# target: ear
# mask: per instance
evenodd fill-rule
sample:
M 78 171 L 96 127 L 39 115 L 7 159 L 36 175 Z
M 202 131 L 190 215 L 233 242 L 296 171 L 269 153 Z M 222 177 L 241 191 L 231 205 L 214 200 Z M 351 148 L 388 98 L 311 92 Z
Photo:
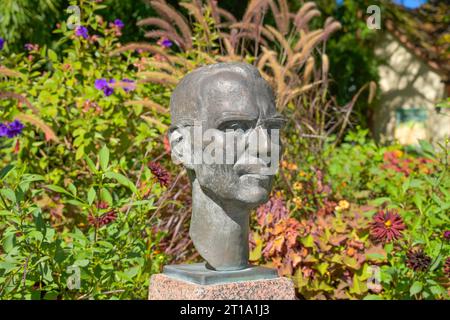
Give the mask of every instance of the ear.
M 171 151 L 172 161 L 176 164 L 182 164 L 188 169 L 193 169 L 193 162 L 192 158 L 193 154 L 191 149 L 191 139 L 190 130 L 186 127 L 180 127 L 171 131 L 168 135 Z

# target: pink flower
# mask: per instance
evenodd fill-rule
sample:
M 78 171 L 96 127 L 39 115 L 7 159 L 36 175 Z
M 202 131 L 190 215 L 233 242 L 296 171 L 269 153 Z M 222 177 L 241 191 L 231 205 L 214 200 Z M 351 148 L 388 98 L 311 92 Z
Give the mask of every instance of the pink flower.
M 402 237 L 401 232 L 405 229 L 405 225 L 400 215 L 393 211 L 385 211 L 381 210 L 373 217 L 373 221 L 371 225 L 370 233 L 374 240 L 381 242 L 389 242 L 393 240 L 396 240 Z

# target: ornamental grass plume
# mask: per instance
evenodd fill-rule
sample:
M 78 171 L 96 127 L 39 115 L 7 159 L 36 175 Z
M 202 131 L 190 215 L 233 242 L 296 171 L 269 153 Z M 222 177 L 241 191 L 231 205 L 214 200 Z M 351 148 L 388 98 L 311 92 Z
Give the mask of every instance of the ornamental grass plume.
M 407 256 L 406 263 L 407 267 L 415 271 L 426 271 L 429 267 L 431 263 L 431 257 L 425 254 L 425 253 L 422 248 L 414 249 L 415 248 L 408 250 L 408 251 L 406 255 Z
M 150 162 L 148 165 L 150 170 L 152 173 L 156 178 L 160 184 L 162 186 L 166 186 L 166 187 L 170 184 L 171 178 L 170 174 L 166 169 L 162 167 L 160 163 L 154 162 Z
M 380 242 L 390 242 L 394 240 L 397 240 L 402 237 L 402 232 L 405 228 L 405 225 L 400 215 L 393 211 L 385 210 L 381 210 L 373 217 L 373 221 L 370 230 L 370 234 L 375 241 Z
M 122 88 L 123 88 L 126 93 L 127 91 L 127 93 L 136 89 L 136 85 L 134 81 L 130 79 L 126 78 L 125 78 L 121 80 L 122 84 Z

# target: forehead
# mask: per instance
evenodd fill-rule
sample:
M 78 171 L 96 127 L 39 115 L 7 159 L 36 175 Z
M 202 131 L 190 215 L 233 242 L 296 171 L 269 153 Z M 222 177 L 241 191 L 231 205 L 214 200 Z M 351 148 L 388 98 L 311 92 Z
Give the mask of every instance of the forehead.
M 263 86 L 262 80 L 256 81 L 250 81 L 239 74 L 230 72 L 222 72 L 222 73 L 211 76 L 203 80 L 201 84 L 202 90 L 201 89 L 202 119 L 208 123 L 208 127 L 212 127 L 222 119 L 226 118 L 251 119 L 265 118 L 276 114 L 276 110 L 269 87 Z

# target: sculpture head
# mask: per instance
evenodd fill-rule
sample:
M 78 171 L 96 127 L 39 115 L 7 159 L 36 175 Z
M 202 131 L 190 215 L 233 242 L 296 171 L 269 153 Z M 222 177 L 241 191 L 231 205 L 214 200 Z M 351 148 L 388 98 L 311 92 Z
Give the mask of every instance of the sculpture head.
M 244 63 L 219 63 L 199 68 L 185 76 L 178 85 L 171 96 L 170 106 L 172 125 L 169 135 L 173 160 L 186 166 L 191 182 L 197 181 L 203 192 L 224 208 L 230 207 L 250 209 L 266 201 L 269 195 L 279 159 L 280 147 L 278 131 L 283 123 L 282 117 L 276 112 L 273 91 L 254 66 Z

